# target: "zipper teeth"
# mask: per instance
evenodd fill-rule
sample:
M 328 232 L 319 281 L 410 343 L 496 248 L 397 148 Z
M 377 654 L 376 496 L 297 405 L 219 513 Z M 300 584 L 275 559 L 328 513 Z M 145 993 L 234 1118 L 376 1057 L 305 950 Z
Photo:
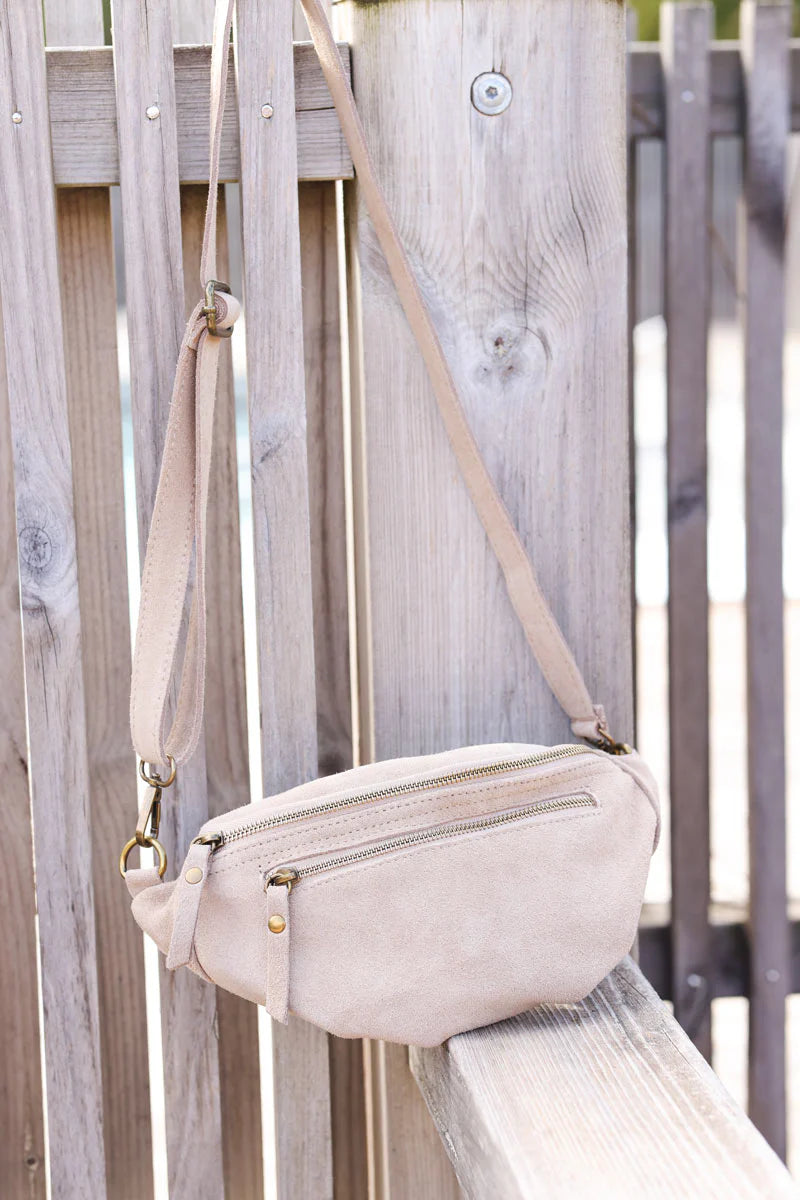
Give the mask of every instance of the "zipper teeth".
M 437 788 L 515 770 L 524 770 L 538 765 L 587 753 L 586 748 L 578 745 L 568 745 L 548 750 L 538 754 L 492 763 L 442 775 L 378 788 L 309 806 L 299 813 L 283 814 L 252 821 L 228 830 L 220 831 L 218 844 L 225 845 L 264 830 L 337 810 L 424 790 L 428 788 Z
M 588 793 L 576 793 L 531 804 L 512 811 L 481 818 L 443 825 L 393 838 L 371 846 L 322 860 L 305 867 L 296 868 L 298 880 L 416 844 L 434 841 L 464 833 L 476 832 L 508 824 L 531 816 L 571 809 L 597 807 L 597 801 Z

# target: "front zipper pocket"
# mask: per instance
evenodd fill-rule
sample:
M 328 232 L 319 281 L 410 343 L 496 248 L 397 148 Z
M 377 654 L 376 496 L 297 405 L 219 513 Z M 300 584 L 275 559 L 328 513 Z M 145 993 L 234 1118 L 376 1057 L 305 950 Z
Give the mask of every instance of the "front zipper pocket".
M 569 744 L 550 748 L 542 752 L 511 759 L 505 759 L 438 775 L 434 774 L 348 794 L 326 801 L 321 801 L 288 813 L 275 813 L 263 818 L 250 820 L 223 830 L 201 833 L 194 842 L 209 846 L 214 850 L 267 830 L 361 805 L 400 797 L 419 792 L 453 786 L 498 775 L 519 772 L 562 760 L 594 753 L 583 746 Z
M 480 818 L 467 819 L 420 830 L 388 839 L 351 851 L 322 858 L 300 866 L 282 866 L 272 870 L 265 879 L 265 888 L 272 886 L 287 886 L 290 890 L 293 885 L 301 880 L 415 845 L 437 841 L 466 834 L 485 831 L 531 817 L 550 813 L 583 808 L 598 808 L 598 802 L 592 794 L 584 791 L 531 803 L 518 808 Z
M 267 899 L 267 972 L 264 1001 L 267 1011 L 277 1020 L 285 1023 L 288 1019 L 291 963 L 290 948 L 292 915 L 288 898 L 294 887 L 305 879 L 331 872 L 415 846 L 440 842 L 473 833 L 481 833 L 547 814 L 599 808 L 598 800 L 586 790 L 541 800 L 479 818 L 464 819 L 422 829 L 376 842 L 353 850 L 315 858 L 298 864 L 276 867 L 264 875 L 264 889 Z

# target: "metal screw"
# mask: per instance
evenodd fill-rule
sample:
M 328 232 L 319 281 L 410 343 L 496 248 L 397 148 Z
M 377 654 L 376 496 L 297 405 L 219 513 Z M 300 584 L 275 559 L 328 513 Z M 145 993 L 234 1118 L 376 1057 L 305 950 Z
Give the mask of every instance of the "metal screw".
M 154 104 L 150 106 L 146 109 L 146 115 L 149 120 L 153 120 L 157 119 L 160 115 L 160 110 L 158 106 Z
M 689 987 L 693 989 L 698 989 L 702 987 L 704 983 L 704 979 L 703 976 L 697 973 L 692 973 L 688 975 L 686 982 Z
M 13 112 L 11 118 L 12 122 L 18 125 L 22 123 L 23 118 L 21 113 L 18 110 Z
M 692 103 L 695 99 L 695 93 L 687 88 L 681 93 L 681 97 L 682 101 L 686 103 Z
M 476 77 L 472 84 L 471 91 L 471 100 L 475 109 L 485 115 L 499 115 L 509 107 L 513 97 L 513 91 L 510 81 L 502 74 L 491 72 L 486 72 Z
M 266 102 L 261 108 L 261 114 L 264 119 L 270 119 L 274 114 L 274 109 L 272 105 Z
M 776 983 L 780 981 L 780 973 L 778 969 L 773 968 L 766 970 L 765 975 L 766 981 L 770 983 Z

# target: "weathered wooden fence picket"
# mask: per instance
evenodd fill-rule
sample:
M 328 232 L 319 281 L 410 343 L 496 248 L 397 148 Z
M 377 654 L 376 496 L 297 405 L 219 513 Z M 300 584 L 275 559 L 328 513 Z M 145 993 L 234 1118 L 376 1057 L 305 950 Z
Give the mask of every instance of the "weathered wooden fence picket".
M 789 1177 L 629 960 L 581 1005 L 529 1014 L 426 1052 L 342 1042 L 297 1021 L 266 1034 L 253 1007 L 145 955 L 115 863 L 137 807 L 127 714 L 130 661 L 129 565 L 144 548 L 183 318 L 197 297 L 207 155 L 209 44 L 213 2 L 110 0 L 114 45 L 104 45 L 103 0 L 0 0 L 0 297 L 0 571 L 0 763 L 6 819 L 0 846 L 0 889 L 6 948 L 0 980 L 0 1191 L 5 1198 L 249 1198 L 272 1193 L 272 1110 L 279 1200 L 618 1195 L 793 1195 Z M 750 1115 L 780 1154 L 785 1150 L 784 998 L 800 988 L 799 933 L 786 919 L 781 606 L 781 361 L 786 139 L 800 124 L 800 46 L 789 42 L 789 6 L 743 2 L 741 44 L 712 44 L 710 4 L 664 3 L 661 46 L 630 45 L 626 112 L 624 10 L 603 0 L 343 1 L 335 13 L 381 176 L 458 377 L 473 426 L 572 645 L 622 735 L 633 736 L 630 427 L 626 396 L 625 133 L 634 184 L 637 140 L 665 139 L 669 440 L 672 923 L 642 928 L 640 963 L 703 1054 L 710 1055 L 710 1002 L 720 994 L 750 997 Z M 173 863 L 206 816 L 247 802 L 255 759 L 266 795 L 354 762 L 489 740 L 565 741 L 566 722 L 539 678 L 452 460 L 408 329 L 387 277 L 322 75 L 289 0 L 238 0 L 222 160 L 224 180 L 238 183 L 239 215 L 220 205 L 221 258 L 245 300 L 246 373 L 223 354 L 211 509 L 208 695 L 204 740 L 164 813 Z M 740 134 L 746 153 L 741 252 L 747 355 L 748 670 L 751 831 L 749 928 L 710 919 L 705 416 L 711 138 Z M 115 271 L 123 268 L 138 546 L 126 539 L 126 506 Z M 240 532 L 235 390 L 246 374 L 252 544 Z M 492 68 L 513 80 L 514 102 L 501 119 L 482 116 L 469 103 L 471 80 Z M 247 615 L 256 610 L 257 669 L 246 671 Z M 111 188 L 120 187 L 122 261 L 116 263 Z

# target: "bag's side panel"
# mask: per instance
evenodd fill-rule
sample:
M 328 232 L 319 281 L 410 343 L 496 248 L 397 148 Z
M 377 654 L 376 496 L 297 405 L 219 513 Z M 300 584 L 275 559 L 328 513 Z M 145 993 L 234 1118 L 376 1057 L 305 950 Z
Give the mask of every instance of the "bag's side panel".
M 137 503 L 141 559 L 149 527 L 179 346 L 185 325 L 172 34 L 168 5 L 142 6 L 134 0 L 113 0 L 112 8 L 126 290 Z M 166 972 L 162 960 L 160 972 L 168 1174 L 171 1199 L 221 1194 L 223 1188 L 215 992 L 188 972 Z M 180 772 L 175 787 L 165 794 L 161 837 L 174 863 L 208 815 L 205 758 L 202 737 L 199 750 Z
M 263 789 L 268 796 L 314 777 L 318 768 L 313 625 L 297 186 L 297 160 L 291 3 L 265 4 L 258 0 L 239 0 L 236 13 L 235 48 L 242 170 L 241 187 L 244 293 L 247 327 L 247 367 L 250 431 Z M 332 1195 L 329 1050 L 327 1036 L 320 1030 L 291 1019 L 288 1027 L 273 1026 L 278 1197 Z
M 3 2 L 0 9 L 0 169 L 7 218 L 0 222 L 0 288 L 3 294 L 7 381 L 12 437 L 27 708 L 28 778 L 32 798 L 41 976 L 50 1192 L 59 1196 L 105 1196 L 102 1097 L 86 733 L 80 639 L 80 618 L 66 383 L 41 8 L 34 0 L 11 4 Z
M 615 736 L 630 737 L 632 706 L 628 432 L 626 390 L 624 12 L 619 6 L 591 0 L 568 6 L 547 3 L 440 0 L 436 5 L 345 4 L 347 24 L 337 32 L 351 41 L 356 95 L 387 194 L 457 378 L 478 441 L 531 557 L 543 588 L 597 700 L 605 703 Z M 353 212 L 354 295 L 360 310 L 361 355 L 353 364 L 361 452 L 367 461 L 356 519 L 361 637 L 372 660 L 362 708 L 377 758 L 488 740 L 564 741 L 568 728 L 534 665 L 511 608 L 496 564 L 455 467 L 421 363 L 363 212 Z M 379 1195 L 449 1195 L 428 1121 L 407 1071 L 402 1050 L 378 1056 L 376 1099 L 383 1154 L 376 1170 Z M 501 115 L 485 116 L 470 103 L 471 84 L 480 74 L 500 69 L 510 82 L 514 98 Z

